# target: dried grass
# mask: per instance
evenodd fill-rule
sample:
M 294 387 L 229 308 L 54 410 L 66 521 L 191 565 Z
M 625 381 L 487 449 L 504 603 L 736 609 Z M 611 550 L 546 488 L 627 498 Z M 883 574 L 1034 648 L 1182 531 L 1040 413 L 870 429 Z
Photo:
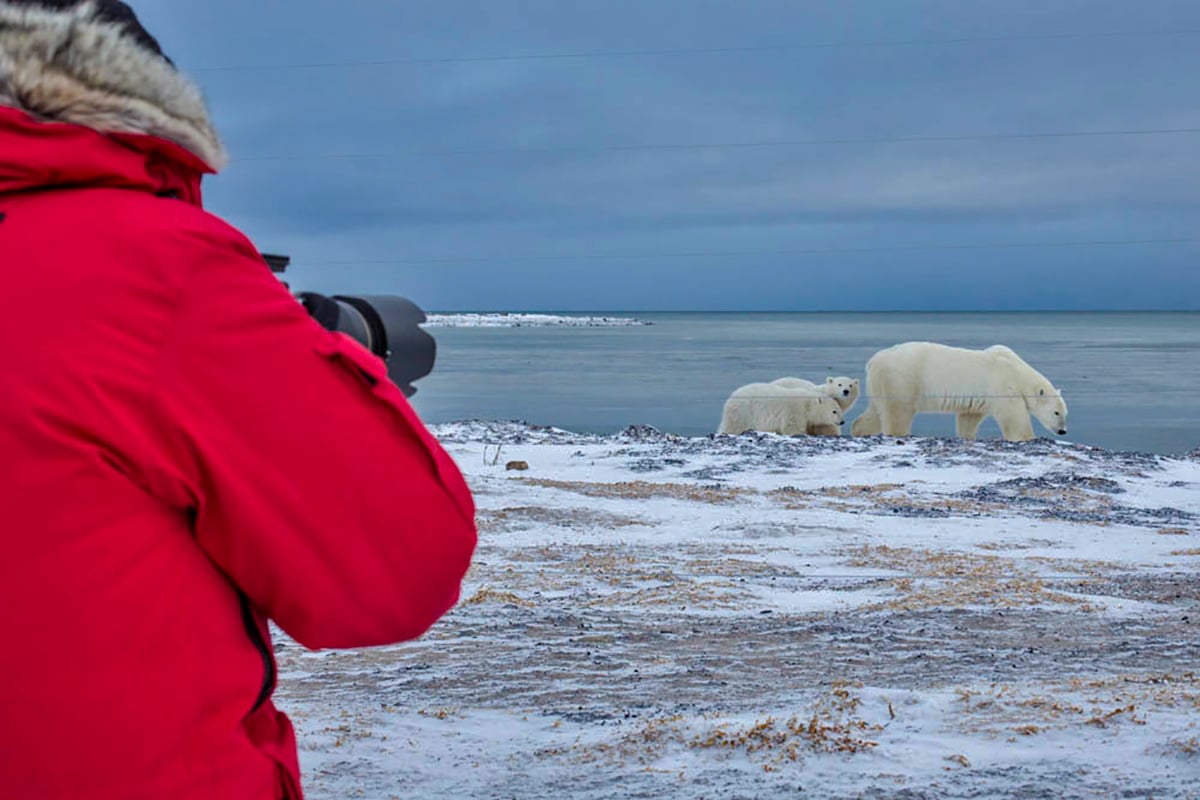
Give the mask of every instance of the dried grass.
M 806 509 L 816 505 L 843 510 L 856 510 L 864 506 L 881 505 L 889 493 L 905 490 L 900 484 L 885 483 L 870 485 L 828 486 L 815 489 L 803 490 L 792 487 L 784 487 L 767 492 L 766 496 L 780 504 L 785 508 L 796 510 Z M 831 500 L 852 501 L 856 502 L 830 503 Z
M 570 569 L 611 586 L 618 586 L 649 582 L 658 582 L 673 583 L 677 581 L 675 574 L 666 568 L 661 566 L 653 569 L 645 569 L 636 557 L 610 553 L 584 553 L 568 565 Z
M 717 748 L 744 752 L 749 755 L 762 752 L 770 754 L 776 763 L 797 761 L 803 753 L 860 753 L 874 748 L 879 744 L 867 737 L 882 730 L 882 724 L 869 722 L 860 716 L 862 701 L 854 690 L 861 688 L 861 684 L 835 680 L 828 693 L 818 698 L 810 715 L 803 717 L 795 716 L 783 722 L 769 716 L 748 726 L 719 725 L 709 731 L 691 736 L 686 743 L 689 748 Z
M 461 605 L 477 605 L 487 603 L 498 603 L 529 608 L 534 606 L 533 602 L 524 599 L 512 592 L 494 589 L 488 586 L 484 586 L 479 589 L 469 598 L 462 601 Z
M 1164 754 L 1174 754 L 1183 756 L 1189 758 L 1200 756 L 1200 737 L 1194 736 L 1188 739 L 1172 739 L 1167 742 L 1164 748 Z
M 975 547 L 982 550 L 994 552 L 1011 551 L 1018 551 L 1038 548 L 1043 547 L 1054 547 L 1057 543 L 1051 540 L 1041 540 L 1028 540 L 1020 542 L 1004 541 L 987 542 L 976 544 Z
M 534 754 L 540 757 L 567 755 L 585 763 L 605 761 L 648 765 L 661 758 L 672 747 L 740 753 L 760 763 L 765 771 L 772 771 L 783 765 L 802 760 L 804 755 L 815 753 L 861 753 L 877 747 L 878 743 L 869 737 L 883 729 L 883 725 L 863 719 L 860 713 L 862 701 L 855 691 L 862 685 L 837 680 L 828 692 L 817 699 L 810 713 L 781 720 L 770 715 L 747 725 L 727 722 L 715 724 L 690 722 L 680 715 L 655 718 L 626 733 L 614 742 L 541 749 Z
M 903 571 L 906 577 L 892 579 L 889 583 L 899 596 L 883 603 L 865 606 L 866 611 L 911 611 L 945 607 L 985 606 L 1012 608 L 1055 604 L 1072 606 L 1085 611 L 1095 610 L 1094 606 L 1076 596 L 1047 589 L 1045 582 L 1018 562 L 996 556 L 880 546 L 864 546 L 848 551 L 850 566 Z
M 504 530 L 525 523 L 571 528 L 581 527 L 607 529 L 617 529 L 636 526 L 647 526 L 651 523 L 635 517 L 584 508 L 553 508 L 533 506 L 518 506 L 492 510 L 481 511 L 478 515 L 478 521 L 481 531 Z
M 633 606 L 638 607 L 677 606 L 681 608 L 736 609 L 748 598 L 749 594 L 732 583 L 718 584 L 709 583 L 701 584 L 690 581 L 677 581 L 672 584 L 622 590 L 584 602 L 586 607 L 612 607 Z
M 452 718 L 460 718 L 463 716 L 460 710 L 456 708 L 438 708 L 436 709 L 421 709 L 417 712 L 420 716 L 442 720 L 446 720 Z
M 636 500 L 667 498 L 714 504 L 724 504 L 733 503 L 743 496 L 759 494 L 754 490 L 731 487 L 718 487 L 671 483 L 661 483 L 638 481 L 608 483 L 558 480 L 535 478 L 518 478 L 521 482 L 536 486 L 574 492 L 591 497 Z
M 1086 726 L 1106 729 L 1123 725 L 1147 725 L 1146 713 L 1155 709 L 1200 710 L 1200 679 L 1193 673 L 1174 674 L 1121 675 L 1090 680 L 1077 678 L 1037 687 L 1016 687 L 996 683 L 984 689 L 958 689 L 959 700 L 963 704 L 964 726 L 970 732 L 995 732 L 1007 731 L 1030 735 L 1050 730 Z
M 761 561 L 753 561 L 737 558 L 718 559 L 714 558 L 693 558 L 682 564 L 685 572 L 699 576 L 717 576 L 731 578 L 739 578 L 751 575 L 762 576 L 795 576 L 799 574 L 796 570 L 767 562 Z

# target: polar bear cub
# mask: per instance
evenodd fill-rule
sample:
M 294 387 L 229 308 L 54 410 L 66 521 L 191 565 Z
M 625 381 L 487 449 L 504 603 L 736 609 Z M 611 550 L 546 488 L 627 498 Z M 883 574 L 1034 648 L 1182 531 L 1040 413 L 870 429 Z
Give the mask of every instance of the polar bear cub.
M 849 410 L 859 397 L 859 380 L 846 377 L 828 377 L 825 384 L 818 385 L 804 379 L 793 377 L 785 377 L 773 381 L 772 384 L 792 388 L 801 388 L 813 391 L 835 399 L 840 407 L 843 413 Z
M 1049 431 L 1062 435 L 1067 434 L 1067 407 L 1060 392 L 1046 378 L 1007 347 L 998 345 L 980 351 L 951 347 L 931 342 L 908 342 L 878 352 L 866 364 L 869 407 L 852 425 L 852 435 L 871 435 L 881 433 L 891 436 L 909 436 L 915 414 L 925 412 L 957 414 L 957 435 L 964 438 L 974 438 L 983 419 L 990 416 L 998 421 L 1005 441 L 1026 441 L 1034 438 L 1031 416 Z
M 769 383 L 753 383 L 741 387 L 733 392 L 725 404 L 718 433 L 737 434 L 752 430 L 790 435 L 813 435 L 838 436 L 844 420 L 839 404 L 830 397 L 802 388 L 793 388 Z

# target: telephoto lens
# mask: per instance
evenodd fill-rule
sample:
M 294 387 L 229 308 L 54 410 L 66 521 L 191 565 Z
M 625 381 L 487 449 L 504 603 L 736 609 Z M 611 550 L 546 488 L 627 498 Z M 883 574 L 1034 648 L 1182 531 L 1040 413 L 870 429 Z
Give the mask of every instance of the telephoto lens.
M 349 335 L 387 363 L 389 377 L 408 398 L 417 392 L 412 383 L 432 372 L 436 358 L 436 340 L 420 326 L 428 319 L 423 310 L 411 301 L 397 295 L 340 295 L 328 296 L 312 292 L 299 292 L 296 296 L 311 316 L 326 329 Z M 275 274 L 283 273 L 291 262 L 288 256 L 263 254 L 263 258 Z
M 436 358 L 436 340 L 419 326 L 426 321 L 426 315 L 418 306 L 403 297 L 392 295 L 336 295 L 331 297 L 303 291 L 298 297 L 313 318 L 328 329 L 349 335 L 387 363 L 389 377 L 407 397 L 413 396 L 417 390 L 412 384 L 432 371 Z

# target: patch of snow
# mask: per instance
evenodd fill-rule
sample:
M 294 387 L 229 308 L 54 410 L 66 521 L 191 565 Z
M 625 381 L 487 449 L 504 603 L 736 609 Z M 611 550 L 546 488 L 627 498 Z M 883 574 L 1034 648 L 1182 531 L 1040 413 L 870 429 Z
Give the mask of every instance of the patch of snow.
M 521 313 L 465 313 L 461 314 L 428 314 L 425 327 L 619 327 L 646 326 L 654 323 L 636 318 L 580 315 L 564 315 Z

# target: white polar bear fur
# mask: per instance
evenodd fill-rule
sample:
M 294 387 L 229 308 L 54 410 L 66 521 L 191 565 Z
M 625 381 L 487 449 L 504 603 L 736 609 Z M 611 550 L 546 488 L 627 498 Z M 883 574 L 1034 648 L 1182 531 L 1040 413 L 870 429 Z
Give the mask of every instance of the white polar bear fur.
M 878 352 L 866 363 L 868 410 L 853 423 L 852 435 L 910 436 L 914 415 L 923 412 L 957 414 L 957 436 L 973 440 L 983 419 L 990 416 L 998 421 L 1005 441 L 1023 441 L 1035 438 L 1030 417 L 1036 418 L 1047 430 L 1060 435 L 1066 435 L 1067 407 L 1060 393 L 1046 378 L 1007 347 L 998 345 L 980 351 L 951 347 L 931 342 L 908 342 Z
M 793 377 L 785 377 L 772 381 L 773 385 L 783 386 L 787 388 L 802 388 L 827 396 L 837 401 L 843 413 L 849 410 L 859 397 L 859 380 L 846 377 L 827 377 L 825 384 L 818 385 L 804 379 Z
M 752 430 L 790 435 L 804 434 L 834 436 L 840 435 L 840 426 L 845 422 L 838 403 L 826 396 L 801 388 L 792 388 L 766 383 L 752 383 L 735 390 L 725 404 L 718 433 L 737 434 Z

